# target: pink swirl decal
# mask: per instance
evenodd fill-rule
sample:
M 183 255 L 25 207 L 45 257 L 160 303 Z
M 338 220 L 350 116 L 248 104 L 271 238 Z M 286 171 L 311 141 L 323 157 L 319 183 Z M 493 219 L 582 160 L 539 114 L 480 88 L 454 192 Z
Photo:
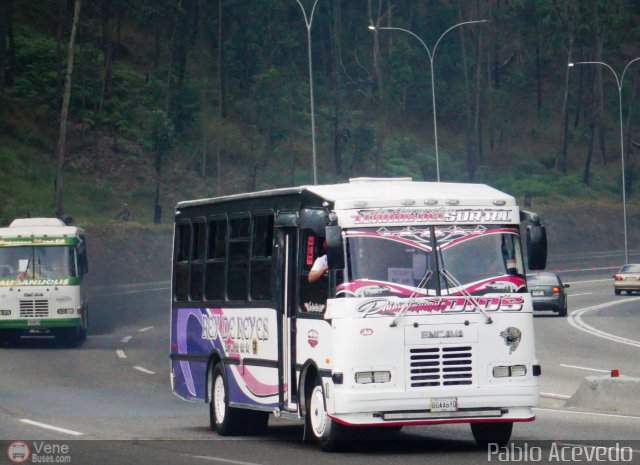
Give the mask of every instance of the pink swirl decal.
M 277 385 L 267 385 L 257 380 L 250 372 L 245 365 L 242 370 L 237 366 L 231 366 L 234 371 L 242 380 L 244 384 L 252 394 L 258 397 L 270 397 L 278 394 L 279 390 Z

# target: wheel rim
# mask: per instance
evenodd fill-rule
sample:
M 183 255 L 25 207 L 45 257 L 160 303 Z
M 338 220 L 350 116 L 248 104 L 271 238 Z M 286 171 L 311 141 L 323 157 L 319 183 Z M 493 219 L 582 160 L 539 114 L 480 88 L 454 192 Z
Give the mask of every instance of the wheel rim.
M 313 432 L 316 437 L 321 438 L 324 434 L 326 429 L 328 417 L 324 405 L 324 398 L 321 386 L 316 386 L 312 392 L 310 402 L 310 421 Z
M 217 376 L 214 383 L 213 401 L 216 421 L 219 424 L 223 424 L 226 412 L 224 379 L 223 381 L 222 376 Z

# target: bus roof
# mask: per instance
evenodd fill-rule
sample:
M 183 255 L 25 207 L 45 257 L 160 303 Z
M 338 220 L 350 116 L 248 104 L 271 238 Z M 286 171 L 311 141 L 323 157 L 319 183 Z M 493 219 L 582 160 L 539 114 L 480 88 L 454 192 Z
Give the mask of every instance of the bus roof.
M 515 198 L 484 184 L 421 182 L 415 182 L 408 178 L 356 178 L 347 183 L 324 185 L 309 185 L 290 188 L 275 189 L 220 197 L 188 201 L 178 203 L 178 208 L 205 204 L 272 196 L 278 195 L 301 194 L 305 191 L 314 194 L 324 200 L 334 203 L 336 209 L 357 207 L 352 202 L 366 201 L 370 207 L 375 207 L 377 203 L 388 205 L 394 203 L 400 206 L 412 201 L 415 206 L 434 205 L 472 205 L 476 206 L 485 205 L 493 205 L 516 206 Z
M 74 237 L 84 235 L 84 230 L 75 226 L 67 226 L 64 222 L 57 218 L 25 218 L 14 220 L 7 228 L 0 228 L 0 237 L 8 238 L 31 237 L 40 237 L 44 236 L 51 237 Z

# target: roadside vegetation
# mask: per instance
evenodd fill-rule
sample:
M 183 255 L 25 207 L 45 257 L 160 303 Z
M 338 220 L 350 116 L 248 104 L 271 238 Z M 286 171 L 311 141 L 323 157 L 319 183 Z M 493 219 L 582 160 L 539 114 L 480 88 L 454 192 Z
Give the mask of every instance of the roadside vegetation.
M 357 176 L 405 176 L 432 181 L 436 179 L 432 107 L 428 56 L 417 40 L 402 31 L 368 30 L 368 25 L 407 28 L 422 38 L 431 47 L 448 27 L 466 20 L 489 19 L 487 23 L 456 28 L 441 40 L 434 60 L 441 180 L 483 182 L 544 207 L 558 201 L 619 207 L 621 191 L 618 95 L 612 73 L 600 65 L 567 66 L 568 61 L 607 61 L 618 73 L 639 54 L 639 3 L 630 1 L 500 1 L 318 0 L 311 29 L 319 183 L 333 183 Z M 122 220 L 124 210 L 135 223 L 170 222 L 176 201 L 312 182 L 307 36 L 301 9 L 295 0 L 159 0 L 82 0 L 75 46 L 65 149 L 64 214 L 83 224 L 103 224 Z M 28 214 L 49 216 L 55 211 L 56 145 L 75 0 L 3 0 L 0 11 L 0 224 Z M 631 203 L 638 199 L 638 88 L 640 62 L 631 65 L 624 79 L 623 98 L 627 196 Z M 314 0 L 301 0 L 309 15 Z

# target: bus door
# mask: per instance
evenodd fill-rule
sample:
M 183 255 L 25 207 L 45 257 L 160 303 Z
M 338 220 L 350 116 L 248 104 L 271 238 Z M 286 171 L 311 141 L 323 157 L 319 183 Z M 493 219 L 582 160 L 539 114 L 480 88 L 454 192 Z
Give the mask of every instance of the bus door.
M 279 323 L 280 339 L 280 390 L 281 396 L 280 401 L 285 410 L 297 411 L 295 368 L 295 307 L 297 263 L 298 229 L 294 227 L 279 227 L 277 236 L 279 272 L 279 279 L 281 283 L 279 295 L 280 301 Z

